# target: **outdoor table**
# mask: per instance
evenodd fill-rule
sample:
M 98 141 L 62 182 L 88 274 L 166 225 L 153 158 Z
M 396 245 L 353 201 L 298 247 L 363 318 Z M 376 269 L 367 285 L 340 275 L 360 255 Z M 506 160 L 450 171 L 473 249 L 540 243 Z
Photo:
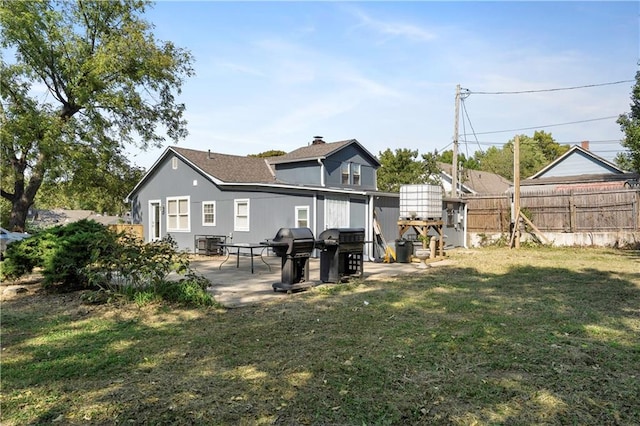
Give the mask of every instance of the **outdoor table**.
M 259 256 L 262 261 L 268 268 L 271 273 L 271 268 L 269 264 L 264 260 L 263 256 L 264 250 L 268 248 L 269 246 L 262 243 L 225 243 L 219 245 L 226 249 L 227 255 L 223 262 L 219 265 L 219 269 L 221 269 L 222 265 L 229 259 L 231 251 L 235 249 L 237 259 L 236 260 L 236 267 L 239 268 L 239 262 L 241 250 L 248 250 L 250 256 L 251 272 L 253 275 L 254 271 L 254 262 L 253 260 L 254 256 Z M 260 252 L 253 252 L 257 249 L 261 249 Z

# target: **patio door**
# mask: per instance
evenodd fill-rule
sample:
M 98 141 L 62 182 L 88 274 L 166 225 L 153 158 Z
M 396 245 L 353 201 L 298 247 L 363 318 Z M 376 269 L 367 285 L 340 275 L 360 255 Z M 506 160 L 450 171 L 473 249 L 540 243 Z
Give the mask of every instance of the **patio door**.
M 324 229 L 349 227 L 350 223 L 349 216 L 349 201 L 347 197 L 326 197 L 325 202 L 325 225 Z
M 155 241 L 161 239 L 161 205 L 160 201 L 150 201 L 149 204 L 149 231 L 150 229 L 149 238 L 150 241 Z

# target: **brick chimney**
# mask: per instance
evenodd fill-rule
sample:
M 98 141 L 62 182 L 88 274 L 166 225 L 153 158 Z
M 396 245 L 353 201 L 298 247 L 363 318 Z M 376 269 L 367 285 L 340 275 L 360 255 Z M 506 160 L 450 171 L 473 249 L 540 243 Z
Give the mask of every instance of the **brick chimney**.
M 581 148 L 583 148 L 585 150 L 589 150 L 589 141 L 582 141 L 581 144 Z
M 321 136 L 314 136 L 314 140 L 312 141 L 312 145 L 324 144 L 323 137 Z

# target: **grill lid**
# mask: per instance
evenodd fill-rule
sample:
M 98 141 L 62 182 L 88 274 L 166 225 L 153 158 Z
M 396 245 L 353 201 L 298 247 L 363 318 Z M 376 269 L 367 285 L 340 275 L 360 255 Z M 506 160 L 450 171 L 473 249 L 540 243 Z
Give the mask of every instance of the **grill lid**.
M 321 233 L 318 238 L 318 240 L 334 240 L 344 242 L 360 242 L 364 241 L 364 236 L 365 232 L 364 228 L 329 228 Z
M 310 228 L 280 228 L 273 240 L 275 242 L 287 242 L 291 241 L 308 239 L 313 240 L 314 238 L 313 233 Z

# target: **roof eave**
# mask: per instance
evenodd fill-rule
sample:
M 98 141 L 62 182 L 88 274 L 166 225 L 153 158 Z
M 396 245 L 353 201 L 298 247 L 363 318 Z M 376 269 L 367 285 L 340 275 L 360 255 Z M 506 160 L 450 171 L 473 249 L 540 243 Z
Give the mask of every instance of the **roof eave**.
M 134 187 L 127 195 L 124 201 L 128 203 L 131 199 L 131 197 L 148 178 L 154 170 L 158 165 L 164 158 L 170 150 L 173 151 L 171 147 L 167 147 L 165 150 L 152 165 Z
M 327 158 L 325 155 L 321 155 L 323 156 L 319 156 L 300 158 L 292 159 L 288 159 L 273 161 L 274 160 L 269 161 L 269 164 L 282 164 L 299 162 L 310 161 L 317 161 L 318 159 L 323 160 Z

